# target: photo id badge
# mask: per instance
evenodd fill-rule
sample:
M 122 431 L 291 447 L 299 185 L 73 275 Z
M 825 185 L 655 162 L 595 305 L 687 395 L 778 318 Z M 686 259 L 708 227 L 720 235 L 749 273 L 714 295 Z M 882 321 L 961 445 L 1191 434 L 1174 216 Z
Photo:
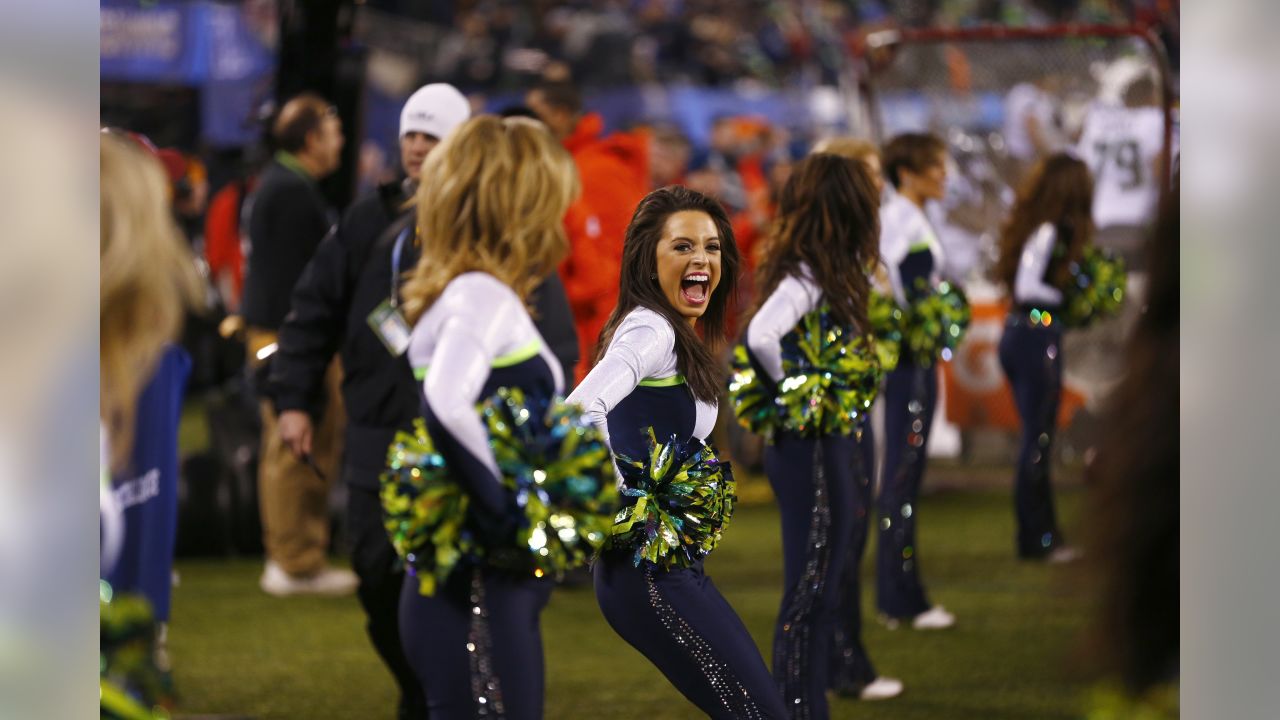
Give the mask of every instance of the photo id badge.
M 383 300 L 368 317 L 367 321 L 374 333 L 394 357 L 398 357 L 405 353 L 409 346 L 410 340 L 410 329 L 400 310 L 388 300 Z

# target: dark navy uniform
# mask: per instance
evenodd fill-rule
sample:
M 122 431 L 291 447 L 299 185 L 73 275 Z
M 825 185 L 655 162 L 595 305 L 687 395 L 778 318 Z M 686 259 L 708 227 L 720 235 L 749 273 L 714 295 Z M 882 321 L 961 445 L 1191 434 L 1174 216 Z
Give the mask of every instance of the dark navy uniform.
M 509 491 L 503 486 L 476 403 L 503 387 L 521 389 L 530 401 L 549 400 L 563 389 L 563 373 L 514 291 L 491 275 L 474 271 L 456 277 L 414 327 L 408 353 L 416 374 L 422 378 L 423 414 L 429 435 L 471 500 L 478 526 L 500 533 L 506 528 Z M 550 597 L 551 581 L 494 570 L 484 566 L 460 566 L 431 597 L 421 595 L 415 582 L 404 582 L 400 609 L 401 639 L 407 658 L 422 683 L 432 720 L 459 720 L 486 717 L 535 720 L 542 717 L 545 678 L 539 616 Z
M 748 631 L 698 562 L 693 567 L 664 569 L 644 561 L 634 566 L 631 552 L 614 550 L 603 553 L 594 566 L 596 596 L 606 619 L 616 632 L 652 662 L 685 697 L 712 718 L 784 718 L 783 703 Z M 650 309 L 634 309 L 618 327 L 603 358 L 568 399 L 582 405 L 595 423 L 607 432 L 614 454 L 643 458 L 648 451 L 648 428 L 652 427 L 656 438 L 706 439 L 715 424 L 716 405 L 696 401 L 677 371 L 674 330 L 665 318 Z

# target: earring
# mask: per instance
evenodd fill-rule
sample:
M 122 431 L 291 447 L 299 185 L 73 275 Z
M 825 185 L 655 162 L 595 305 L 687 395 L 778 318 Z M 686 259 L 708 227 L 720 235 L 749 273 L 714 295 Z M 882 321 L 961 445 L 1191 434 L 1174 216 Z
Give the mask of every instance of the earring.
M 655 273 L 651 273 L 650 279 L 653 280 L 657 280 L 658 278 L 657 274 Z

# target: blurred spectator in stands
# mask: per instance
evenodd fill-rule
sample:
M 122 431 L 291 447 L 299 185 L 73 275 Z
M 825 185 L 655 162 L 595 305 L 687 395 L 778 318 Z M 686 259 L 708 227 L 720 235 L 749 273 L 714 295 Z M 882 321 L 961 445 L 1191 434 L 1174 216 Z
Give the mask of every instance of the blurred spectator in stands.
M 526 94 L 526 103 L 573 155 L 582 185 L 582 195 L 566 214 L 566 229 L 570 244 L 570 254 L 562 266 L 561 273 L 574 315 L 581 350 L 577 378 L 584 376 L 594 358 L 594 348 L 600 332 L 616 302 L 616 279 L 620 270 L 624 234 L 635 208 L 650 189 L 649 136 L 645 131 L 604 135 L 604 121 L 599 114 L 584 112 L 580 92 L 568 82 L 543 81 Z
M 272 136 L 279 150 L 261 175 L 247 211 L 250 254 L 245 283 L 243 308 L 249 367 L 257 369 L 276 349 L 277 332 L 289 309 L 292 289 L 319 245 L 334 224 L 334 216 L 316 182 L 338 169 L 344 138 L 336 109 L 319 96 L 306 92 L 286 102 L 272 125 Z M 297 458 L 280 438 L 275 410 L 264 397 L 261 409 L 263 425 L 259 465 L 259 497 L 267 560 L 260 584 L 264 592 L 279 596 L 297 594 L 350 594 L 358 581 L 352 572 L 330 568 L 326 559 L 329 540 L 328 496 L 331 479 L 337 475 L 343 414 L 340 392 L 341 370 L 336 360 L 328 369 L 324 398 L 311 398 L 310 412 L 321 419 L 309 455 Z
M 675 126 L 656 126 L 650 129 L 650 185 L 654 189 L 674 184 L 682 184 L 692 155 L 692 147 L 687 137 Z

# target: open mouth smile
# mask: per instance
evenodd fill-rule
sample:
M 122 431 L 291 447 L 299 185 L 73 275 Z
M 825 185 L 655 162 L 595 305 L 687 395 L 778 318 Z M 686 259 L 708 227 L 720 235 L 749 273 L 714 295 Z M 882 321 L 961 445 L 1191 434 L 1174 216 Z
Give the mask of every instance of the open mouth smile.
M 690 273 L 681 280 L 681 296 L 686 303 L 693 305 L 701 305 L 706 302 L 709 294 L 709 274 L 699 271 Z

